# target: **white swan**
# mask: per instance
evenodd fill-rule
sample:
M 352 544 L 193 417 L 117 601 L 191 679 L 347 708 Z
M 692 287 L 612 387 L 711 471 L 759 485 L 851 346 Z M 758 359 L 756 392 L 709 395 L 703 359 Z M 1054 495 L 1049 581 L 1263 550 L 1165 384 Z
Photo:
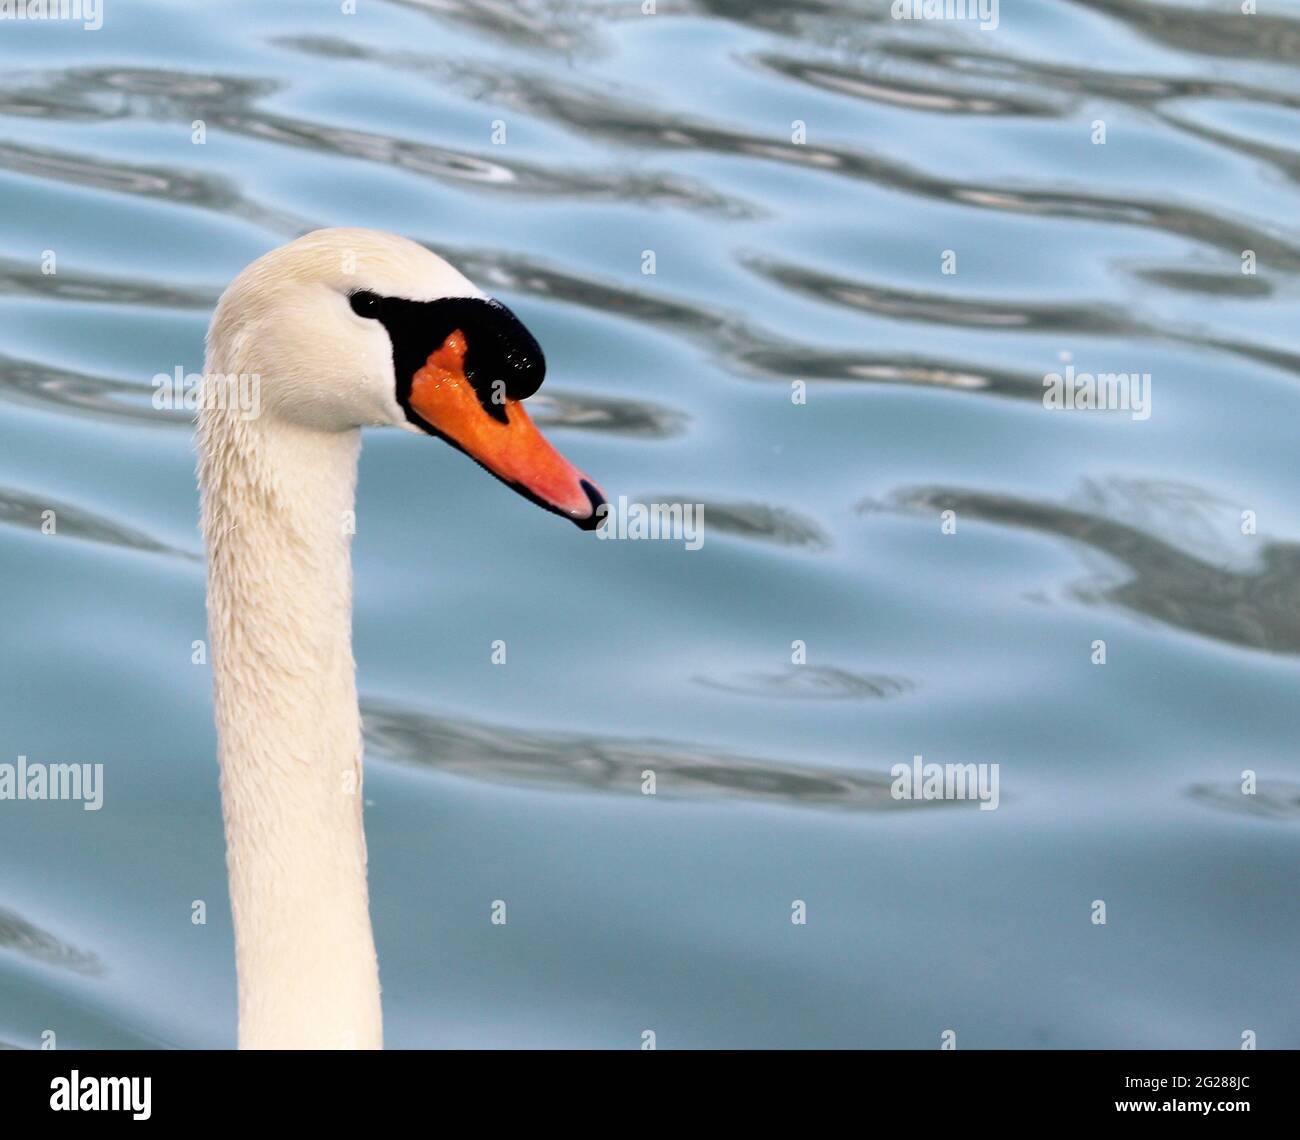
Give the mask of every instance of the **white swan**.
M 208 608 L 239 999 L 240 1047 L 375 1048 L 382 1046 L 380 987 L 368 906 L 362 807 L 362 747 L 351 643 L 351 534 L 361 426 L 389 424 L 442 437 L 533 501 L 591 530 L 600 522 L 601 493 L 545 441 L 519 405 L 541 382 L 545 366 L 539 346 L 510 311 L 487 298 L 456 270 L 420 245 L 388 234 L 358 229 L 317 230 L 248 265 L 221 296 L 209 330 L 198 432 L 202 525 L 208 557 Z M 260 385 L 256 416 L 230 398 L 235 376 Z

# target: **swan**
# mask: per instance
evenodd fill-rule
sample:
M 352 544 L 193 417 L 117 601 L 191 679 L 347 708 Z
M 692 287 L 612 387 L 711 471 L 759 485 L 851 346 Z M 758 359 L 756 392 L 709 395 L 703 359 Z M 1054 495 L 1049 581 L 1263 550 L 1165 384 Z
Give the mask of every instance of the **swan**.
M 547 443 L 521 406 L 545 378 L 545 359 L 535 339 L 509 309 L 488 297 L 446 261 L 412 240 L 365 229 L 322 229 L 301 237 L 251 262 L 221 295 L 208 330 L 196 438 L 220 781 L 236 959 L 240 1048 L 381 1048 L 382 1032 L 379 973 L 369 912 L 362 793 L 362 741 L 351 640 L 351 543 L 361 427 L 391 425 L 445 440 L 536 504 L 593 531 L 604 517 L 604 497 L 595 484 Z M 235 389 L 257 393 L 254 402 L 230 398 Z

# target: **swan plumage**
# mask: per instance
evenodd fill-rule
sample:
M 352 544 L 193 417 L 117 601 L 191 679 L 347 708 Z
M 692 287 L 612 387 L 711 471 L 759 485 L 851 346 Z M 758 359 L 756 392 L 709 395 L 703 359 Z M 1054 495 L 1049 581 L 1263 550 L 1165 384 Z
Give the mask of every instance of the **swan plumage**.
M 329 229 L 310 233 L 257 259 L 236 277 L 220 298 L 209 329 L 197 439 L 220 775 L 239 991 L 239 1042 L 242 1047 L 378 1047 L 383 1043 L 379 975 L 369 913 L 362 803 L 362 743 L 351 642 L 352 588 L 350 554 L 361 427 L 392 426 L 445 439 L 532 500 L 590 530 L 604 501 L 593 484 L 540 437 L 521 404 L 545 374 L 540 348 L 510 311 L 489 298 L 442 258 L 407 238 L 361 229 Z M 255 384 L 256 412 L 227 397 L 236 381 Z

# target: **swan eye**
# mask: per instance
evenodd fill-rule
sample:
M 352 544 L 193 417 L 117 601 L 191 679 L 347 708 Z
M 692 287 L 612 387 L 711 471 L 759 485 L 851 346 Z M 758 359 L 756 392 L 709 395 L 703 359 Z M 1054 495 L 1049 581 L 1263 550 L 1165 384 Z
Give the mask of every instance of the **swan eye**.
M 360 291 L 351 294 L 349 299 L 352 310 L 358 315 L 364 318 L 376 319 L 380 316 L 381 298 L 372 292 L 366 291 Z

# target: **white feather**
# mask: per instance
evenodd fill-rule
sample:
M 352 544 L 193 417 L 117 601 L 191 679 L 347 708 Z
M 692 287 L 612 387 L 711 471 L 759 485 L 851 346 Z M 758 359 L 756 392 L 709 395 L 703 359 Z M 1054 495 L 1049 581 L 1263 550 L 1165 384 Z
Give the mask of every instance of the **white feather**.
M 368 907 L 362 788 L 362 749 L 351 642 L 351 525 L 361 425 L 407 425 L 395 395 L 391 347 L 383 328 L 352 313 L 346 295 L 357 289 L 420 300 L 483 295 L 455 269 L 420 245 L 392 235 L 357 229 L 318 230 L 256 260 L 235 279 L 220 299 L 208 334 L 204 392 L 197 437 L 203 532 L 208 554 L 208 609 L 215 681 L 215 705 L 239 992 L 240 1047 L 381 1047 L 382 1039 L 379 979 Z M 216 407 L 220 376 L 259 377 L 260 414 L 248 419 L 238 407 Z

